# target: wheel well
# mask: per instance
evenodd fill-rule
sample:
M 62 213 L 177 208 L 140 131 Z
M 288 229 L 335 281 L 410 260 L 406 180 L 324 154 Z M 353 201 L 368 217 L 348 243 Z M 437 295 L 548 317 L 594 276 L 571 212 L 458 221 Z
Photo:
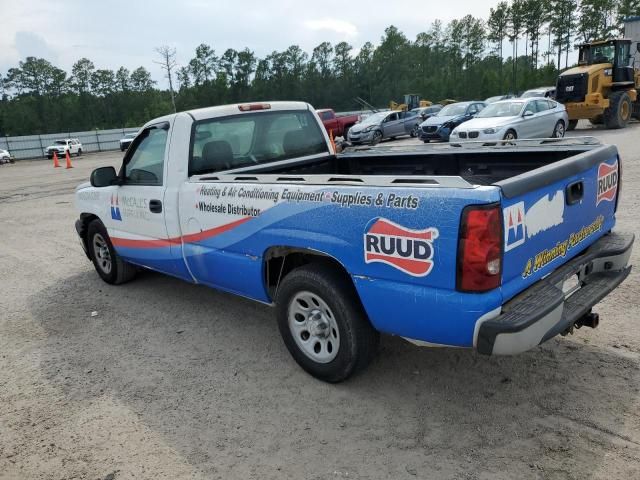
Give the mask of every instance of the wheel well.
M 272 300 L 275 300 L 279 284 L 293 270 L 301 266 L 313 263 L 320 263 L 329 266 L 342 274 L 353 284 L 351 277 L 345 267 L 337 260 L 333 257 L 322 252 L 306 249 L 284 246 L 270 247 L 264 255 L 264 266 L 265 284 L 268 294 Z
M 80 213 L 80 221 L 78 233 L 86 248 L 84 249 L 89 257 L 88 250 L 88 241 L 87 237 L 88 229 L 89 224 L 94 220 L 99 219 L 96 215 L 89 213 Z

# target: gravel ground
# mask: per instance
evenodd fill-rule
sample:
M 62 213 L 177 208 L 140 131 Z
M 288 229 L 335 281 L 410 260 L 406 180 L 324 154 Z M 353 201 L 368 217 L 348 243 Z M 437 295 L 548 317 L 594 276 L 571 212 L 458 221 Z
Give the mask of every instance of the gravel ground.
M 557 338 L 519 357 L 488 358 L 467 350 L 418 348 L 395 337 L 383 337 L 380 354 L 366 372 L 341 385 L 323 384 L 304 373 L 291 359 L 280 338 L 271 308 L 150 272 L 121 288 L 103 284 L 82 252 L 74 229 L 73 190 L 96 166 L 119 164 L 119 152 L 74 158 L 74 170 L 52 169 L 49 161 L 25 161 L 0 167 L 0 479 L 9 479 L 267 479 L 414 479 L 640 479 L 640 290 L 637 271 L 596 309 L 602 315 L 599 329 L 581 329 L 575 336 Z M 619 147 L 624 161 L 623 199 L 620 206 L 618 228 L 638 232 L 640 200 L 640 123 L 621 131 L 583 130 L 571 134 L 592 134 Z M 640 249 L 635 249 L 632 260 L 637 265 Z

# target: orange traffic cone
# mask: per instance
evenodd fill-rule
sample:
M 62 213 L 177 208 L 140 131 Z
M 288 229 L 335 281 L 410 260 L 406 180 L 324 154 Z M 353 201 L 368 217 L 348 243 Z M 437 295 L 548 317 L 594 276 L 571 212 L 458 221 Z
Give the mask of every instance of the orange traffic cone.
M 59 163 L 59 162 L 56 151 L 54 149 L 53 158 L 53 162 L 54 168 L 58 168 L 62 166 Z
M 66 154 L 66 169 L 74 168 L 73 167 L 71 163 L 70 154 L 69 156 L 69 152 L 67 149 Z
M 331 129 L 329 133 L 330 133 L 330 141 L 333 149 L 333 153 L 336 154 L 337 152 L 336 146 L 333 134 L 333 130 Z

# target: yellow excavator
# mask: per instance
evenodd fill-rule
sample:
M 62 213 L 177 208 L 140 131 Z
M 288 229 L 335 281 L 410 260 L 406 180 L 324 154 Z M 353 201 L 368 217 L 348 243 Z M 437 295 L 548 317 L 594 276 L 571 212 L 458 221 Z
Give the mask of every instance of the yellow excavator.
M 569 118 L 568 130 L 573 130 L 579 119 L 588 119 L 594 124 L 603 124 L 608 128 L 624 128 L 632 117 L 640 119 L 640 70 L 634 67 L 634 54 L 640 51 L 640 44 L 637 39 L 624 38 L 591 42 L 580 45 L 578 66 L 563 72 L 558 78 L 556 88 L 556 100 L 565 105 Z M 630 48 L 635 45 L 633 53 Z
M 421 100 L 420 95 L 416 94 L 404 94 L 404 103 L 398 103 L 392 100 L 389 104 L 389 110 L 409 111 L 415 108 L 432 106 L 430 105 L 434 104 L 428 100 Z

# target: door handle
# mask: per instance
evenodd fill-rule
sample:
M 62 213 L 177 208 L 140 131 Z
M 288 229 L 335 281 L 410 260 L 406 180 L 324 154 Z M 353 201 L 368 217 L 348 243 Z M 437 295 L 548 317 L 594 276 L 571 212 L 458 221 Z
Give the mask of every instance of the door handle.
M 149 210 L 153 213 L 161 213 L 162 211 L 162 204 L 161 200 L 153 199 L 149 201 Z
M 565 196 L 567 205 L 571 205 L 575 204 L 579 202 L 583 199 L 584 191 L 584 185 L 582 180 L 569 184 L 566 188 L 566 194 Z

